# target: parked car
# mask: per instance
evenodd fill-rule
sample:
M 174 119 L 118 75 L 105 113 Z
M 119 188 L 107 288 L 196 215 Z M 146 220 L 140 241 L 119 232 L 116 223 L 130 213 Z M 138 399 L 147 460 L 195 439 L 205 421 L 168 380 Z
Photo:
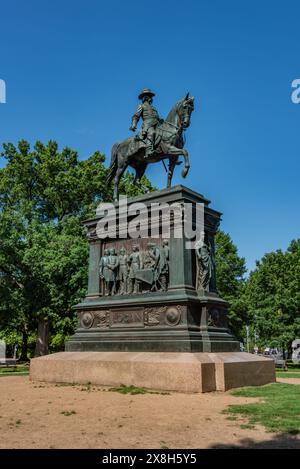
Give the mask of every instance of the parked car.
M 269 348 L 265 348 L 263 354 L 265 356 L 267 356 L 276 360 L 276 358 L 280 358 L 282 357 L 282 353 L 279 352 L 278 349 Z

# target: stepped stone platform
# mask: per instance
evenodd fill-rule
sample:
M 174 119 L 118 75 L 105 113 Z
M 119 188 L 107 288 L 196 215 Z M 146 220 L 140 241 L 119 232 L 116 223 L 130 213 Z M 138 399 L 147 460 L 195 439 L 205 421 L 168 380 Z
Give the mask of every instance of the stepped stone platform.
M 156 390 L 200 393 L 214 391 L 225 391 L 238 387 L 263 385 L 275 381 L 275 365 L 272 359 L 241 352 L 198 353 L 166 352 L 62 352 L 31 359 L 30 374 L 30 380 L 55 383 L 78 383 L 83 384 L 89 382 L 95 385 L 109 386 L 132 385 Z

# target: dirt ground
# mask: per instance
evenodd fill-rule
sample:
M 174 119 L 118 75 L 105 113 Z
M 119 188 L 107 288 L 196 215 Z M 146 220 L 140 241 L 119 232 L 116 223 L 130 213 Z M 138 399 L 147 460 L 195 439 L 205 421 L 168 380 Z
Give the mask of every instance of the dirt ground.
M 68 386 L 31 383 L 28 376 L 0 377 L 0 448 L 171 448 L 285 448 L 300 447 L 300 438 L 267 433 L 263 428 L 257 427 L 253 430 L 239 428 L 243 421 L 230 421 L 220 412 L 231 404 L 253 402 L 254 399 L 233 397 L 228 393 L 184 394 L 179 393 L 161 394 L 124 395 L 101 388 L 92 388 L 88 391 L 86 386 Z
M 276 378 L 277 382 L 279 382 L 289 384 L 296 384 L 300 385 L 300 378 Z

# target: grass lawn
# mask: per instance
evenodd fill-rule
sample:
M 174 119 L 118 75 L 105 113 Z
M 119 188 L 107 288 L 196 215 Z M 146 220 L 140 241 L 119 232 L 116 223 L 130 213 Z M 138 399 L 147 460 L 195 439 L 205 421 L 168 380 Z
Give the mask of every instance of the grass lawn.
M 276 377 L 281 378 L 299 378 L 300 380 L 300 369 L 299 371 L 295 370 L 291 371 L 277 371 L 276 369 Z
M 12 366 L 8 367 L 0 367 L 0 377 L 5 376 L 25 375 L 28 375 L 29 373 L 29 366 Z
M 248 418 L 248 428 L 254 428 L 254 424 L 262 424 L 268 431 L 295 434 L 300 433 L 300 386 L 296 385 L 279 383 L 272 384 L 260 387 L 252 387 L 235 390 L 231 394 L 235 396 L 261 398 L 261 402 L 241 405 L 232 405 L 223 412 L 229 415 L 231 421 L 233 416 Z

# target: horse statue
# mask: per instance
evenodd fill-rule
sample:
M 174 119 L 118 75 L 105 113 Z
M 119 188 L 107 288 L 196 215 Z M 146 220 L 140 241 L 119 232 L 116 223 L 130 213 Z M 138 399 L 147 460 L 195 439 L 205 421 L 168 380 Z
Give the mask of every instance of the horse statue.
M 114 200 L 117 201 L 119 194 L 118 186 L 121 178 L 128 166 L 134 168 L 136 172 L 134 184 L 140 184 L 140 180 L 144 174 L 149 163 L 155 163 L 167 159 L 169 160 L 167 175 L 167 188 L 171 187 L 172 178 L 175 166 L 182 163 L 177 161 L 181 154 L 184 158 L 184 167 L 181 174 L 184 179 L 188 173 L 190 167 L 189 156 L 187 150 L 183 148 L 185 142 L 183 133 L 185 129 L 189 127 L 191 114 L 194 109 L 194 97 L 190 97 L 188 92 L 185 97 L 176 103 L 173 107 L 165 120 L 158 124 L 155 130 L 154 143 L 154 153 L 145 159 L 146 146 L 147 142 L 136 137 L 131 137 L 119 143 L 114 144 L 111 151 L 111 163 L 108 171 L 107 182 L 109 185 L 114 178 Z

